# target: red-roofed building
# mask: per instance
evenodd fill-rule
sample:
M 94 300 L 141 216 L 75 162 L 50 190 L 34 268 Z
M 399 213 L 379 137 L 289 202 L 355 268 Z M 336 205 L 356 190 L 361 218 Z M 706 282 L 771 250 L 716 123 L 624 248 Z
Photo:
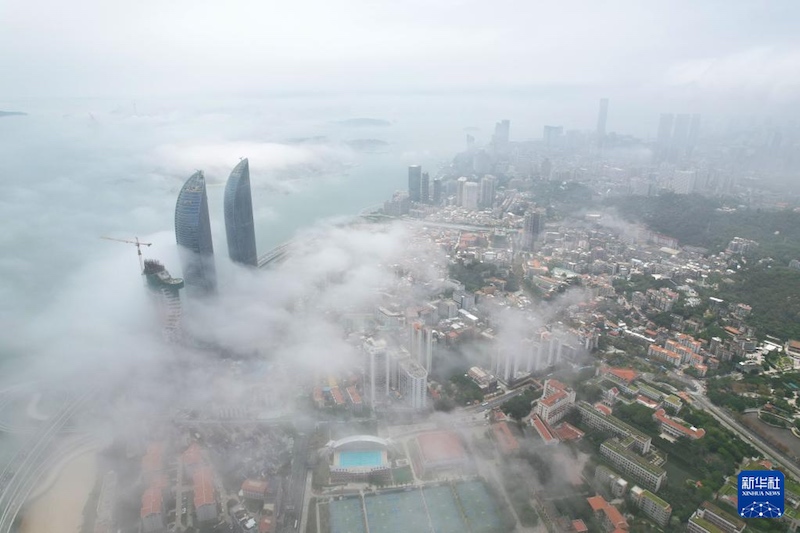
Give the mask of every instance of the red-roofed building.
M 330 393 L 333 400 L 336 406 L 340 406 L 344 405 L 345 401 L 340 389 L 337 385 L 336 387 L 331 388 Z
M 667 415 L 664 409 L 659 409 L 653 414 L 653 418 L 660 423 L 661 431 L 675 438 L 686 437 L 695 440 L 702 438 L 705 434 L 705 430 L 701 428 L 687 427 L 674 420 Z
M 140 515 L 142 522 L 142 528 L 145 533 L 150 533 L 162 531 L 165 525 L 164 520 L 163 495 L 161 489 L 157 487 L 149 487 L 143 494 Z
M 194 502 L 197 518 L 199 522 L 209 522 L 217 519 L 218 514 L 213 481 L 213 476 L 211 471 L 208 467 L 204 467 L 197 470 L 193 476 Z
M 182 454 L 181 458 L 184 468 L 191 472 L 197 467 L 204 463 L 204 458 L 201 447 L 195 441 Z
M 151 443 L 148 447 L 146 453 L 142 459 L 141 463 L 143 478 L 149 483 L 158 478 L 163 468 L 163 443 Z
M 496 441 L 502 454 L 511 454 L 519 449 L 519 444 L 517 440 L 511 432 L 510 428 L 506 422 L 502 422 L 492 425 L 492 430 Z
M 320 409 L 324 407 L 325 405 L 324 397 L 323 392 L 321 387 L 318 386 L 313 389 L 313 393 L 312 395 L 315 406 Z
M 531 424 L 537 432 L 542 439 L 546 445 L 555 444 L 559 443 L 556 437 L 555 438 L 545 423 L 540 419 L 538 415 L 533 415 L 530 419 Z
M 554 434 L 562 441 L 579 440 L 584 436 L 584 432 L 580 430 L 567 422 L 563 422 L 554 429 Z
M 627 384 L 631 383 L 638 377 L 638 373 L 634 369 L 630 368 L 605 367 L 601 369 L 601 372 L 609 376 L 615 377 L 623 381 Z
M 595 403 L 593 407 L 598 411 L 602 413 L 607 416 L 609 416 L 613 413 L 612 409 L 605 405 L 601 403 Z
M 645 406 L 651 409 L 656 409 L 659 405 L 659 403 L 653 400 L 642 395 L 638 395 L 636 398 L 637 403 Z
M 265 500 L 269 487 L 267 480 L 258 480 L 246 479 L 242 485 L 242 491 L 244 498 L 255 500 Z
M 587 501 L 594 512 L 601 520 L 606 531 L 614 532 L 619 531 L 628 531 L 629 527 L 627 521 L 617 508 L 611 505 L 601 496 L 587 497 Z
M 574 533 L 587 533 L 590 531 L 582 519 L 577 519 L 572 521 L 572 529 Z
M 554 424 L 563 418 L 572 407 L 575 401 L 575 392 L 562 383 L 557 380 L 551 379 L 547 379 L 544 384 L 542 397 L 538 402 L 535 409 L 535 413 L 541 420 L 547 424 Z

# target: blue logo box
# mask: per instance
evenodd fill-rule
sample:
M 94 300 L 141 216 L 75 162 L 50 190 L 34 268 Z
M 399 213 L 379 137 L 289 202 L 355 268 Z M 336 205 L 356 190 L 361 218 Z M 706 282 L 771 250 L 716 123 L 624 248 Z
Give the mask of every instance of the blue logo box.
M 779 518 L 783 516 L 785 503 L 785 478 L 782 472 L 775 470 L 752 470 L 740 472 L 738 478 L 738 511 L 740 516 L 744 518 Z

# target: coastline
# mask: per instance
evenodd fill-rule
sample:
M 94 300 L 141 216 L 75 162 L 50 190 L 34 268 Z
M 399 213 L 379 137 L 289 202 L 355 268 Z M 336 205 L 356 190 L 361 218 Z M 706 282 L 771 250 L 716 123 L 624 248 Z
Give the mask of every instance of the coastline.
M 80 533 L 83 520 L 84 507 L 94 487 L 98 470 L 98 459 L 97 452 L 93 450 L 84 452 L 68 461 L 58 473 L 50 486 L 45 489 L 42 494 L 27 503 L 22 514 L 20 533 Z

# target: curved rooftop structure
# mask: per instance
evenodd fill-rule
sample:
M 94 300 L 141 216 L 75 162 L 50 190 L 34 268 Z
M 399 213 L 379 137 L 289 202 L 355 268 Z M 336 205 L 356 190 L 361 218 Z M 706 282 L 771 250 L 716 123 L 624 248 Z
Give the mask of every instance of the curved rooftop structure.
M 385 447 L 389 447 L 392 442 L 388 439 L 384 439 L 376 436 L 368 435 L 356 435 L 343 438 L 336 441 L 331 441 L 326 446 L 332 449 L 336 449 L 349 444 L 366 443 L 379 445 Z
M 202 171 L 198 171 L 185 182 L 178 196 L 175 212 L 175 225 L 176 239 L 180 252 L 184 278 L 188 293 L 196 295 L 206 295 L 216 292 L 216 275 L 213 254 L 213 248 L 206 190 L 205 179 Z
M 231 173 L 226 184 L 224 196 L 224 211 L 226 232 L 229 256 L 233 262 L 251 266 L 258 266 L 258 260 L 256 248 L 249 169 L 249 162 L 246 157 L 238 163 Z

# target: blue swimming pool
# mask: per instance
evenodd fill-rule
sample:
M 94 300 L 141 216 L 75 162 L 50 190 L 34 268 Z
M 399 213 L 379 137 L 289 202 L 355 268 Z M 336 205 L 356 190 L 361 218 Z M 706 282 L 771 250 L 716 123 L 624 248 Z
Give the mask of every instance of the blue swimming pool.
M 352 451 L 350 452 L 340 452 L 339 457 L 339 462 L 340 466 L 345 468 L 362 467 L 376 467 L 382 464 L 382 451 Z

